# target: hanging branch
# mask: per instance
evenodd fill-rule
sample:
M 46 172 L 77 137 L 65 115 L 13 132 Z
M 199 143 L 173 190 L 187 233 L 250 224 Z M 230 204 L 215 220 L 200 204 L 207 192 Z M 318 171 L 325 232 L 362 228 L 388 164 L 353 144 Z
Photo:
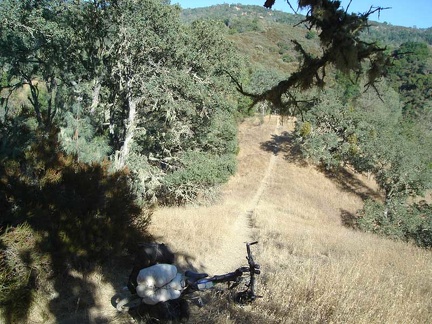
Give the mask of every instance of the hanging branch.
M 379 47 L 376 43 L 368 43 L 360 40 L 360 32 L 369 27 L 368 20 L 369 16 L 375 13 L 389 8 L 373 7 L 363 14 L 349 14 L 340 7 L 340 1 L 324 0 L 299 0 L 299 8 L 309 8 L 306 18 L 300 23 L 306 23 L 309 29 L 316 28 L 319 32 L 319 38 L 323 51 L 320 57 L 314 57 L 306 51 L 298 41 L 293 41 L 295 48 L 302 56 L 302 63 L 298 71 L 292 74 L 285 80 L 281 81 L 270 89 L 260 93 L 253 93 L 245 90 L 241 84 L 231 75 L 230 76 L 240 93 L 252 99 L 252 106 L 259 102 L 266 100 L 271 102 L 275 106 L 280 108 L 286 105 L 281 97 L 291 89 L 298 89 L 305 90 L 314 87 L 322 88 L 325 86 L 326 66 L 332 66 L 347 75 L 353 72 L 358 77 L 365 72 L 362 67 L 362 63 L 369 61 L 370 65 L 366 73 L 368 80 L 367 86 L 372 86 L 386 71 L 391 62 L 384 52 L 386 48 Z M 274 4 L 275 0 L 267 0 L 263 6 L 270 9 Z M 287 2 L 292 9 L 290 1 Z

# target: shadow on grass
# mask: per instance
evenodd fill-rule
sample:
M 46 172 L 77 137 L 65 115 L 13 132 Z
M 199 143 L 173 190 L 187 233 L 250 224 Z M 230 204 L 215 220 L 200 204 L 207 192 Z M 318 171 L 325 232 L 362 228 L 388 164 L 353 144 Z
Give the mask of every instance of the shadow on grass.
M 190 318 L 190 308 L 188 300 L 182 298 L 172 300 L 154 305 L 147 305 L 143 303 L 136 307 L 135 307 L 128 311 L 128 315 L 132 317 L 137 323 L 149 324 L 154 323 L 188 323 Z
M 365 183 L 361 180 L 356 177 L 354 173 L 346 169 L 341 167 L 336 170 L 329 170 L 324 167 L 320 167 L 319 169 L 326 177 L 330 179 L 342 190 L 356 195 L 363 200 L 365 200 L 369 198 L 380 199 L 381 197 L 380 193 L 375 190 L 371 188 Z
M 2 294 L 0 297 L 0 305 L 3 309 L 3 313 L 2 315 L 5 323 L 16 323 L 16 319 L 28 318 L 30 306 L 33 302 L 34 298 L 32 291 L 36 284 L 36 275 L 34 270 L 26 271 L 26 277 L 24 277 L 19 273 L 15 273 L 11 271 L 6 272 L 2 271 L 2 275 L 0 281 L 2 288 Z M 0 240 L 0 249 L 1 253 L 0 258 L 0 269 L 8 269 L 8 266 L 6 256 L 17 252 L 9 248 Z M 32 263 L 32 257 L 28 250 L 15 257 L 20 258 L 20 266 L 30 267 Z M 15 306 L 8 302 L 12 299 L 16 302 Z
M 127 255 L 134 255 L 138 242 L 147 242 L 153 240 L 146 232 L 150 215 L 150 210 L 144 210 L 136 204 L 135 197 L 131 194 L 126 171 L 111 173 L 108 164 L 99 164 L 89 165 L 81 163 L 70 157 L 58 153 L 56 141 L 51 138 L 42 141 L 20 161 L 15 160 L 7 161 L 0 167 L 0 231 L 0 282 L 1 306 L 6 323 L 27 323 L 35 295 L 49 301 L 49 312 L 55 316 L 56 322 L 61 323 L 70 321 L 81 322 L 107 322 L 108 318 L 93 318 L 89 312 L 90 307 L 96 306 L 98 288 L 91 276 L 96 272 L 102 274 L 102 279 L 118 287 L 118 278 L 113 277 L 113 271 L 131 271 L 133 260 Z
M 357 178 L 354 173 L 345 168 L 341 167 L 336 170 L 329 170 L 324 167 L 318 167 L 318 170 L 337 185 L 339 189 L 351 193 L 360 197 L 363 201 L 369 198 L 380 199 L 381 197 L 379 192 L 371 188 L 364 182 Z M 295 142 L 295 136 L 289 132 L 284 132 L 280 135 L 273 135 L 271 140 L 261 143 L 261 149 L 271 152 L 275 155 L 282 155 L 287 162 L 294 163 L 298 166 L 303 167 L 308 165 L 307 161 L 303 158 L 300 147 Z M 356 228 L 356 215 L 351 214 L 344 210 L 341 210 L 341 221 L 344 226 L 352 228 Z
M 295 143 L 293 134 L 289 132 L 284 132 L 279 135 L 272 135 L 272 139 L 268 141 L 261 143 L 261 148 L 265 151 L 271 152 L 275 155 L 283 154 L 283 158 L 289 162 L 294 163 L 300 166 L 306 166 L 307 164 L 302 155 L 299 146 Z
M 318 168 L 327 178 L 331 179 L 333 183 L 335 183 L 340 190 L 353 194 L 360 198 L 363 201 L 370 199 L 380 200 L 382 198 L 381 194 L 377 191 L 368 186 L 365 182 L 356 177 L 354 171 L 350 171 L 345 168 L 341 167 L 336 170 L 329 170 L 324 167 Z M 341 221 L 342 225 L 348 228 L 355 229 L 355 230 L 359 229 L 358 224 L 358 216 L 341 208 L 340 213 Z
M 358 217 L 357 216 L 357 215 L 346 210 L 342 209 L 340 209 L 341 217 L 341 221 L 343 226 L 353 229 L 359 229 L 357 222 Z

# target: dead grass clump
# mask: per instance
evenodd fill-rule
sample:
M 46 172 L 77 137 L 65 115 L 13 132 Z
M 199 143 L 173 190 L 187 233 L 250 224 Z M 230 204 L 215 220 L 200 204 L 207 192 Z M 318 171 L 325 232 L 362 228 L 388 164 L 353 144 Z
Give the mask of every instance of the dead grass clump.
M 38 237 L 27 224 L 23 224 L 6 232 L 0 236 L 0 309 L 2 312 L 2 317 L 12 322 L 18 322 L 27 317 L 30 305 L 32 304 L 35 296 L 36 286 L 36 277 L 38 273 L 43 267 L 43 263 L 40 254 L 36 253 L 32 253 L 32 250 L 37 243 Z

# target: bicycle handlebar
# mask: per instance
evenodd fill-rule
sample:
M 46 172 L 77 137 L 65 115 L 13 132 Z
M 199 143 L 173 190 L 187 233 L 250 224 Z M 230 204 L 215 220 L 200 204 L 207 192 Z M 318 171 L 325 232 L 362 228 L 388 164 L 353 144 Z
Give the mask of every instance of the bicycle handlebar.
M 248 271 L 250 275 L 250 280 L 246 290 L 243 292 L 238 294 L 237 299 L 240 303 L 245 303 L 254 301 L 257 297 L 261 297 L 256 295 L 255 294 L 255 274 L 260 274 L 260 268 L 259 264 L 256 264 L 253 258 L 251 251 L 250 246 L 258 243 L 258 241 L 256 241 L 252 242 L 246 243 L 247 253 L 247 257 L 249 267 Z
M 258 241 L 253 241 L 255 242 L 247 243 L 246 242 L 247 252 L 247 257 L 248 263 L 252 274 L 252 272 L 255 272 L 256 274 L 255 269 L 256 271 L 255 267 L 256 265 L 253 259 L 253 258 L 250 247 L 252 245 L 254 245 L 258 243 Z M 259 266 L 258 264 L 258 268 L 259 270 Z M 252 271 L 253 270 L 255 271 Z

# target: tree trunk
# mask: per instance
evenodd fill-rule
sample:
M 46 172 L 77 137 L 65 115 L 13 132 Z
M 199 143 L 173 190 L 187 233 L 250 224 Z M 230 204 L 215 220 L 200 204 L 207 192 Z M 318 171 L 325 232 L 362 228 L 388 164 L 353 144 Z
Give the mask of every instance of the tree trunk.
M 39 90 L 37 86 L 37 83 L 33 84 L 31 80 L 28 80 L 28 84 L 30 89 L 31 95 L 31 97 L 27 97 L 33 106 L 35 111 L 36 116 L 39 126 L 43 125 L 41 110 L 40 111 L 39 94 Z
M 99 98 L 101 87 L 101 83 L 98 81 L 97 80 L 95 88 L 93 90 L 92 104 L 90 108 L 90 113 L 93 114 L 94 114 L 97 107 L 99 103 Z
M 54 76 L 51 76 L 46 82 L 47 86 L 47 90 L 49 95 L 48 106 L 46 126 L 50 127 L 53 121 L 57 111 L 56 103 L 57 87 L 57 82 Z
M 129 110 L 128 119 L 126 127 L 125 137 L 124 142 L 120 150 L 116 152 L 115 161 L 115 167 L 117 170 L 121 169 L 125 166 L 126 162 L 130 149 L 131 144 L 135 133 L 136 125 L 136 109 L 139 99 L 135 99 L 129 98 L 128 100 Z

